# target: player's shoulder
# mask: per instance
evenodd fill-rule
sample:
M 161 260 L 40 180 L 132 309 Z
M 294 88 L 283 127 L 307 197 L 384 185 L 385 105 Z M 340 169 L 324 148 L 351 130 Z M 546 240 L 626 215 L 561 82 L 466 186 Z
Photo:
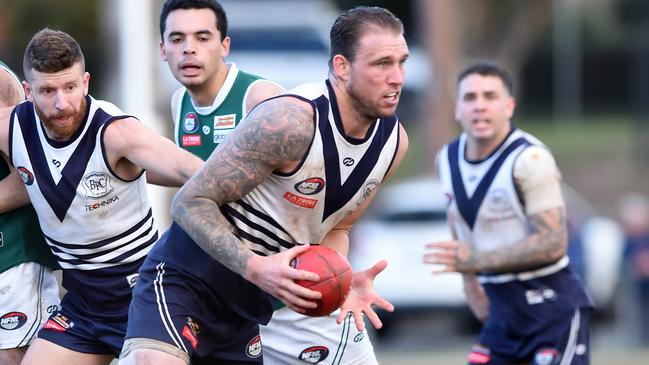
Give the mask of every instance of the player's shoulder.
M 104 100 L 96 99 L 90 96 L 91 104 L 91 108 L 95 110 L 100 109 L 106 113 L 112 116 L 120 116 L 125 114 L 120 108 L 111 102 Z

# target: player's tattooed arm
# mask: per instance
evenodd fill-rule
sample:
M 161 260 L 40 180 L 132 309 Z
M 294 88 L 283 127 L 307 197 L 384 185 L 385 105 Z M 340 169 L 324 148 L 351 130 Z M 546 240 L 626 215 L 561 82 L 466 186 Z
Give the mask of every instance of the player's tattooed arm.
M 567 236 L 565 210 L 562 206 L 528 216 L 531 233 L 523 241 L 508 247 L 496 250 L 484 252 L 477 252 L 466 246 L 458 248 L 457 265 L 460 270 L 473 269 L 468 271 L 506 272 L 529 269 L 552 263 L 558 260 L 566 254 L 567 246 Z
M 281 97 L 264 102 L 254 109 L 228 137 L 225 142 L 214 151 L 201 170 L 179 190 L 172 204 L 172 217 L 202 249 L 214 258 L 235 272 L 244 275 L 248 262 L 254 253 L 241 242 L 233 232 L 234 228 L 226 219 L 220 210 L 220 206 L 239 199 L 251 191 L 275 170 L 280 170 L 296 164 L 306 153 L 314 136 L 314 112 L 312 106 L 301 100 L 291 97 Z

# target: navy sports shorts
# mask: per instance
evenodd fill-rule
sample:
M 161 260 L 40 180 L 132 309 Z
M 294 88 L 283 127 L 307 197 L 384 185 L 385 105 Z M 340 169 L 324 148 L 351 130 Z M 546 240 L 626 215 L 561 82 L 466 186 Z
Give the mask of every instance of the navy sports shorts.
M 535 365 L 588 365 L 590 360 L 589 351 L 589 333 L 591 309 L 576 309 L 571 316 L 549 323 L 545 330 L 528 337 L 522 338 L 509 335 L 495 325 L 483 329 L 480 342 L 474 345 L 469 356 L 468 364 L 473 365 L 485 364 L 494 365 L 502 365 L 524 363 Z
M 209 284 L 202 279 L 182 270 L 167 262 L 161 262 L 149 256 L 142 266 L 129 311 L 129 320 L 126 338 L 147 338 L 161 341 L 175 346 L 188 354 L 192 364 L 263 364 L 261 344 L 258 324 L 269 320 L 272 315 L 272 297 L 259 289 L 235 273 L 224 267 L 222 273 Z M 242 308 L 231 302 L 232 298 L 241 299 L 242 292 L 247 294 L 247 302 L 241 307 L 248 308 L 255 307 L 252 303 L 258 303 L 256 313 L 242 312 Z M 238 280 L 239 291 L 231 286 Z M 264 315 L 259 318 L 255 317 L 260 313 Z
M 38 337 L 61 346 L 75 351 L 92 354 L 111 354 L 117 356 L 121 351 L 127 326 L 127 317 L 132 291 L 131 286 L 143 259 L 135 262 L 96 270 L 81 270 L 67 269 L 63 271 L 63 286 L 68 290 L 61 302 L 61 309 L 50 317 L 38 334 Z

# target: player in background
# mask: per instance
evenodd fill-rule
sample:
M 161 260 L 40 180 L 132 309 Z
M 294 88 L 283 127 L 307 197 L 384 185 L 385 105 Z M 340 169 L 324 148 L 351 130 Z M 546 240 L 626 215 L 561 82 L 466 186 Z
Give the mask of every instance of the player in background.
M 29 202 L 24 193 L 15 193 L 13 201 L 2 202 L 0 217 L 0 316 L 0 364 L 11 365 L 19 365 L 27 348 L 51 313 L 59 309 L 59 288 L 52 271 L 59 268 L 46 244 L 39 226 L 37 217 L 31 205 L 23 206 Z M 24 100 L 24 93 L 19 78 L 0 60 L 0 108 L 13 106 Z M 25 190 L 20 180 L 14 177 L 5 180 L 8 184 L 13 182 L 15 186 L 1 185 L 0 189 L 11 192 Z M 17 174 L 16 170 L 10 169 L 5 159 L 0 158 L 0 179 L 4 179 L 11 174 Z
M 68 290 L 61 302 L 60 310 L 51 316 L 25 354 L 22 365 L 94 365 L 107 364 L 121 351 L 132 287 L 137 279 L 138 268 L 158 236 L 146 190 L 145 168 L 152 182 L 164 185 L 180 186 L 202 165 L 202 161 L 151 130 L 136 119 L 126 115 L 111 103 L 95 99 L 88 95 L 89 75 L 85 70 L 85 61 L 78 43 L 66 32 L 44 29 L 34 35 L 27 46 L 23 61 L 23 69 L 26 80 L 23 84 L 28 101 L 13 108 L 0 109 L 0 151 L 19 172 L 37 215 L 47 243 L 63 271 L 63 286 Z M 0 202 L 11 198 L 6 191 L 0 189 Z
M 179 191 L 174 200 L 173 223 L 149 255 L 140 272 L 129 314 L 128 334 L 119 364 L 260 364 L 263 360 L 258 324 L 267 324 L 279 300 L 290 309 L 300 312 L 313 307 L 320 294 L 295 284 L 296 279 L 317 280 L 317 275 L 289 267 L 290 260 L 308 248 L 307 243 L 333 246 L 346 255 L 349 242 L 348 233 L 354 221 L 363 213 L 381 182 L 396 168 L 407 149 L 407 137 L 395 114 L 404 77 L 404 66 L 408 53 L 401 22 L 386 9 L 361 7 L 343 13 L 333 25 L 331 69 L 328 80 L 296 88 L 295 94 L 280 96 L 260 103 L 210 156 L 202 170 Z M 357 329 L 363 331 L 363 314 L 378 328 L 382 325 L 371 305 L 392 311 L 392 306 L 373 291 L 372 280 L 387 265 L 384 260 L 368 270 L 355 273 L 351 293 L 337 319 L 341 323 L 351 310 Z
M 478 341 L 473 347 L 469 359 L 469 364 L 589 364 L 589 323 L 592 304 L 581 282 L 572 272 L 567 255 L 567 235 L 564 200 L 560 188 L 561 176 L 551 152 L 537 139 L 514 126 L 511 121 L 515 106 L 510 75 L 497 66 L 487 63 L 478 63 L 462 71 L 458 78 L 458 97 L 456 105 L 456 117 L 465 132 L 443 148 L 438 156 L 439 174 L 446 194 L 449 198 L 448 217 L 454 237 L 452 241 L 428 243 L 423 262 L 441 266 L 439 272 L 459 272 L 463 274 L 465 291 L 470 308 L 484 324 Z
M 183 86 L 174 93 L 172 99 L 172 114 L 175 125 L 174 139 L 178 145 L 206 160 L 212 152 L 226 137 L 252 108 L 265 99 L 283 93 L 283 89 L 276 84 L 239 70 L 234 63 L 226 63 L 225 58 L 229 52 L 230 39 L 227 34 L 228 20 L 222 6 L 215 0 L 167 0 L 163 6 L 160 17 L 161 49 L 162 59 L 168 62 L 172 74 Z M 276 364 L 301 364 L 306 357 L 317 359 L 324 365 L 336 362 L 362 364 L 376 363 L 372 345 L 366 331 L 357 331 L 350 316 L 340 325 L 336 324 L 337 311 L 324 318 L 314 318 L 301 315 L 287 308 L 276 310 L 267 326 L 260 326 L 261 339 L 264 345 L 264 363 L 269 365 Z

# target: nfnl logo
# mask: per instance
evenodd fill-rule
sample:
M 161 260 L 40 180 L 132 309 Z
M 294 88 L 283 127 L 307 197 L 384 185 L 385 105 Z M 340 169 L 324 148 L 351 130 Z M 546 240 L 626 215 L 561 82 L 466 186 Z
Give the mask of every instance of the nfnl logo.
M 294 185 L 295 189 L 299 192 L 305 195 L 313 195 L 319 193 L 323 189 L 325 185 L 325 181 L 321 178 L 316 177 L 312 177 L 298 183 Z
M 23 313 L 19 312 L 10 312 L 0 317 L 0 328 L 7 330 L 13 330 L 17 329 L 21 327 L 25 324 L 27 320 L 27 316 Z
M 257 358 L 261 356 L 262 354 L 262 343 L 259 334 L 249 341 L 249 342 L 246 347 L 246 355 L 249 357 L 253 358 Z
M 299 356 L 299 359 L 309 363 L 315 364 L 320 362 L 326 359 L 329 355 L 329 351 L 327 347 L 323 346 L 314 346 L 306 349 L 301 352 Z
M 93 172 L 83 177 L 83 186 L 86 192 L 86 198 L 100 198 L 107 195 L 114 190 L 110 183 L 110 177 L 106 173 L 100 172 Z

